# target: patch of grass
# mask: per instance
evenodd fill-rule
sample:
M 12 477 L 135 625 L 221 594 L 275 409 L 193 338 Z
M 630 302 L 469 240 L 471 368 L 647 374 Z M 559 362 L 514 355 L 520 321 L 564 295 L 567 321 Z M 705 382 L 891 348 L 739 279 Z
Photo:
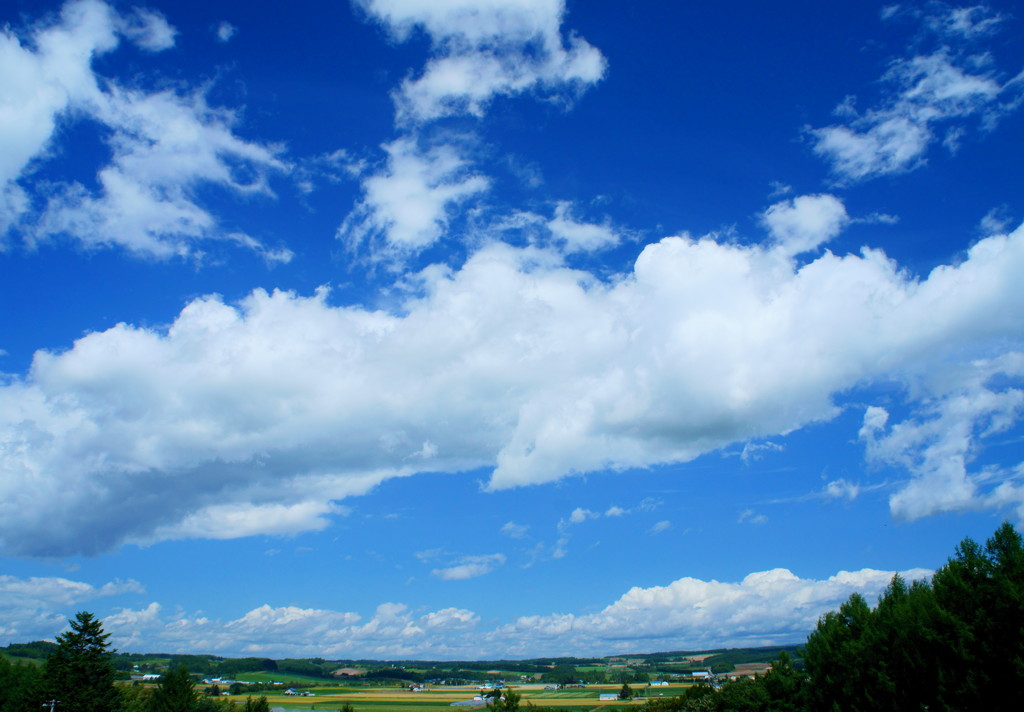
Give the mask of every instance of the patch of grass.
M 260 682 L 268 682 L 277 681 L 285 683 L 286 687 L 290 683 L 317 684 L 323 684 L 329 682 L 323 678 L 289 672 L 271 671 L 261 671 L 259 672 L 250 672 L 240 673 L 234 678 L 241 681 Z

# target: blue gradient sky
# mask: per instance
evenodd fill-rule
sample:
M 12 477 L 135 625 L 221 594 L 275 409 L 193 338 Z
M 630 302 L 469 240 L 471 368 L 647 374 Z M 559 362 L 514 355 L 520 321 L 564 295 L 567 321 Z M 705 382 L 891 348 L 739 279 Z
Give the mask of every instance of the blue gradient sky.
M 984 540 L 1003 519 L 1021 520 L 1024 349 L 1022 191 L 1024 48 L 1014 4 L 716 4 L 535 0 L 355 0 L 350 3 L 54 3 L 14 0 L 5 5 L 0 43 L 0 373 L 0 644 L 55 636 L 77 609 L 97 612 L 121 649 L 247 655 L 454 659 L 576 655 L 796 642 L 854 590 L 875 597 L 895 571 L 926 577 L 965 535 Z

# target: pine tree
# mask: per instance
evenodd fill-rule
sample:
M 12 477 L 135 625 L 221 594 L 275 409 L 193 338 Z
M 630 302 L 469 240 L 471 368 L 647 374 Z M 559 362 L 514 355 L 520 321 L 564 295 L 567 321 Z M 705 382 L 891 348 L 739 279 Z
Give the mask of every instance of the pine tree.
M 57 700 L 57 711 L 62 712 L 116 712 L 120 705 L 120 697 L 114 685 L 116 674 L 112 661 L 112 651 L 108 649 L 109 634 L 104 633 L 100 621 L 89 612 L 81 611 L 69 622 L 71 630 L 57 637 L 58 648 L 47 660 L 44 671 L 44 688 L 47 700 Z
M 193 712 L 197 702 L 198 697 L 193 683 L 186 668 L 182 666 L 178 666 L 166 672 L 160 679 L 158 687 L 154 693 L 151 708 L 152 712 Z

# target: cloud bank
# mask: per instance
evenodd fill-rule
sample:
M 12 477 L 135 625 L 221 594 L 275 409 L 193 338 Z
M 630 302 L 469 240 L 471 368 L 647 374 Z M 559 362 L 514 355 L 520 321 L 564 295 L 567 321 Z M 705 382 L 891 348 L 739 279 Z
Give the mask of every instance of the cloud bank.
M 823 580 L 802 579 L 785 568 L 748 574 L 741 582 L 705 581 L 685 576 L 664 586 L 634 587 L 597 613 L 580 615 L 568 613 L 521 617 L 506 623 L 484 623 L 476 612 L 455 606 L 425 612 L 394 602 L 379 604 L 371 615 L 325 609 L 262 605 L 232 620 L 223 621 L 166 608 L 154 601 L 137 609 L 124 608 L 102 620 L 106 631 L 112 634 L 112 644 L 120 649 L 286 657 L 478 659 L 499 648 L 509 657 L 604 655 L 620 652 L 659 649 L 691 649 L 795 643 L 803 639 L 824 613 L 837 607 L 855 591 L 874 601 L 896 572 L 867 569 L 840 572 Z M 99 588 L 63 579 L 18 579 L 0 576 L 0 591 L 18 590 L 22 598 L 36 594 L 37 617 L 23 616 L 18 599 L 6 599 L 0 605 L 0 620 L 17 621 L 0 632 L 19 639 L 51 638 L 66 627 L 66 615 L 55 612 L 61 607 L 119 592 L 143 593 L 140 584 L 114 582 Z M 908 581 L 929 577 L 932 571 L 917 569 L 900 572 Z
M 903 271 L 877 249 L 841 256 L 826 252 L 798 265 L 789 238 L 766 248 L 686 236 L 670 237 L 643 248 L 632 270 L 605 282 L 566 265 L 557 251 L 493 244 L 476 251 L 460 269 L 427 268 L 413 280 L 420 290 L 393 313 L 329 304 L 326 288 L 311 296 L 258 290 L 234 306 L 213 295 L 193 300 L 165 330 L 124 324 L 82 337 L 67 352 L 37 352 L 29 373 L 0 387 L 0 544 L 7 553 L 45 555 L 100 552 L 130 541 L 290 532 L 326 527 L 338 500 L 363 493 L 387 478 L 422 472 L 494 468 L 487 487 L 494 490 L 551 482 L 577 473 L 685 462 L 727 445 L 784 433 L 837 415 L 837 397 L 861 384 L 895 380 L 914 385 L 906 400 L 940 410 L 956 393 L 943 378 L 984 357 L 986 377 L 962 382 L 967 393 L 996 389 L 1016 404 L 1023 314 L 1011 305 L 1024 303 L 1024 228 L 979 240 L 958 265 L 943 265 L 920 280 Z M 933 468 L 910 468 L 911 484 L 898 495 L 917 503 L 933 485 L 944 491 L 952 481 Z M 811 209 L 805 229 L 786 228 L 804 245 L 832 236 L 834 221 Z M 994 429 L 965 427 L 963 441 L 973 448 Z M 947 417 L 974 424 L 990 410 L 956 410 Z M 768 213 L 803 215 L 800 198 Z M 978 495 L 1003 481 L 990 473 L 976 483 Z M 1018 412 L 1005 404 L 992 410 L 1006 423 Z M 929 438 L 905 442 L 913 452 L 925 452 Z M 960 492 L 957 506 L 972 506 L 978 497 Z M 895 513 L 919 511 L 897 498 Z

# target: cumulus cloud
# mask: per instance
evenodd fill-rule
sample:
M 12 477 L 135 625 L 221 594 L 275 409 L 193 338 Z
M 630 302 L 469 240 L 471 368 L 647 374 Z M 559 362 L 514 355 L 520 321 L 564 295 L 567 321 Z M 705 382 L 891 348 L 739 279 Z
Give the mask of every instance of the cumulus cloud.
M 986 440 L 1012 427 L 1024 413 L 1024 352 L 1011 352 L 992 359 L 981 359 L 941 375 L 931 389 L 933 397 L 920 405 L 909 418 L 889 426 L 887 412 L 880 408 L 868 408 L 860 434 L 866 444 L 869 461 L 897 466 L 912 475 L 890 499 L 890 510 L 898 518 L 911 520 L 942 512 L 1011 506 L 1017 507 L 1017 516 L 1024 514 L 1024 492 L 1015 484 L 1021 464 L 1006 470 L 971 467 Z
M 588 519 L 592 519 L 600 516 L 599 514 L 582 508 L 575 508 L 567 521 L 572 524 L 580 524 Z
M 779 252 L 791 256 L 810 251 L 839 235 L 848 223 L 849 218 L 842 202 L 833 195 L 820 195 L 802 196 L 772 205 L 761 217 L 777 246 Z
M 491 183 L 488 178 L 472 171 L 468 162 L 453 144 L 444 144 L 424 149 L 415 138 L 403 137 L 383 147 L 388 155 L 386 166 L 363 180 L 364 196 L 338 230 L 338 236 L 355 247 L 368 242 L 378 257 L 399 257 L 420 251 L 436 242 L 445 231 L 452 210 L 468 199 L 486 191 Z
M 406 78 L 394 95 L 399 123 L 419 123 L 448 115 L 464 113 L 480 116 L 492 97 L 538 90 L 563 100 L 570 99 L 603 77 L 606 63 L 600 52 L 576 35 L 562 36 L 561 25 L 565 10 L 564 0 L 496 0 L 484 3 L 467 0 L 425 3 L 408 0 L 358 0 L 369 17 L 383 24 L 397 41 L 405 40 L 414 30 L 422 30 L 431 41 L 433 55 L 419 76 Z
M 839 479 L 828 482 L 823 492 L 826 498 L 833 499 L 845 499 L 849 501 L 855 500 L 860 493 L 861 489 L 860 485 L 849 482 L 844 479 Z
M 34 640 L 51 638 L 65 629 L 68 614 L 83 602 L 129 593 L 144 593 L 144 587 L 134 580 L 108 582 L 100 586 L 58 577 L 37 577 L 23 578 L 7 575 L 0 575 L 0 638 L 10 641 Z
M 326 289 L 312 296 L 257 291 L 235 305 L 211 295 L 191 301 L 166 329 L 125 324 L 84 336 L 65 352 L 38 351 L 28 374 L 0 386 L 0 541 L 7 552 L 25 554 L 93 553 L 146 537 L 239 535 L 260 530 L 257 508 L 274 504 L 265 531 L 300 530 L 331 516 L 330 503 L 364 493 L 387 478 L 425 472 L 494 468 L 487 486 L 492 490 L 550 482 L 575 473 L 683 462 L 725 446 L 785 433 L 837 414 L 836 396 L 861 384 L 949 372 L 971 354 L 1011 373 L 1013 360 L 998 358 L 1024 334 L 1024 282 L 1024 228 L 979 240 L 956 265 L 940 266 L 923 279 L 907 274 L 877 249 L 841 256 L 827 252 L 802 265 L 787 259 L 784 248 L 721 243 L 709 238 L 671 237 L 645 247 L 631 271 L 604 281 L 566 266 L 556 252 L 494 244 L 479 249 L 459 270 L 426 269 L 418 278 L 419 291 L 392 313 L 328 304 Z M 948 386 L 935 379 L 907 391 L 908 402 L 922 402 Z M 434 444 L 434 457 L 420 458 L 425 441 Z M 998 422 L 1017 416 L 1007 403 Z M 240 511 L 238 518 L 211 516 L 218 511 Z
M 455 607 L 415 612 L 402 603 L 384 602 L 368 615 L 325 609 L 262 605 L 232 620 L 223 621 L 166 609 L 155 602 L 138 609 L 121 609 L 103 620 L 115 646 L 122 649 L 200 650 L 227 655 L 267 655 L 279 658 L 324 655 L 335 658 L 392 658 L 477 659 L 500 644 L 510 657 L 580 654 L 597 655 L 636 649 L 691 649 L 796 643 L 806 637 L 822 614 L 834 609 L 856 591 L 872 602 L 884 589 L 896 572 L 871 569 L 842 571 L 822 580 L 800 578 L 785 568 L 752 573 L 735 583 L 684 577 L 662 586 L 634 587 L 601 610 L 587 615 L 565 611 L 485 625 L 474 611 Z M 932 572 L 923 568 L 899 572 L 907 581 L 927 578 Z
M 854 592 L 862 593 L 869 600 L 881 593 L 895 572 L 866 569 L 855 572 L 842 571 L 824 580 L 802 579 L 782 568 L 750 574 L 737 583 L 681 578 L 666 586 L 631 589 L 615 602 L 599 612 L 587 615 L 560 614 L 524 617 L 498 630 L 512 639 L 529 641 L 524 645 L 514 644 L 514 649 L 545 649 L 549 654 L 570 653 L 563 640 L 570 640 L 574 650 L 593 652 L 599 650 L 674 649 L 761 645 L 798 642 L 809 632 L 823 613 L 836 607 Z M 903 572 L 905 579 L 914 580 L 929 576 L 932 572 L 922 569 Z
M 556 204 L 554 217 L 548 222 L 547 226 L 555 240 L 563 245 L 563 249 L 567 253 L 600 251 L 618 245 L 621 238 L 608 223 L 599 224 L 580 222 L 572 215 L 570 202 L 560 201 Z
M 672 528 L 672 523 L 667 520 L 662 520 L 653 525 L 649 531 L 650 534 L 659 534 L 664 532 Z
M 827 160 L 840 181 L 852 182 L 914 169 L 924 161 L 929 147 L 938 140 L 954 152 L 966 130 L 966 119 L 979 116 L 984 129 L 991 129 L 1001 116 L 1016 109 L 1024 96 L 1019 78 L 1003 82 L 989 54 L 979 51 L 970 41 L 986 36 L 996 29 L 1001 19 L 982 7 L 953 9 L 940 3 L 938 12 L 922 18 L 924 25 L 940 36 L 941 45 L 932 52 L 893 60 L 882 79 L 888 90 L 882 103 L 862 113 L 855 111 L 853 97 L 848 97 L 835 112 L 847 122 L 810 130 L 815 152 Z M 945 134 L 938 133 L 945 126 Z
M 288 261 L 289 251 L 269 249 L 249 235 L 222 228 L 213 214 L 199 204 L 194 195 L 201 186 L 216 185 L 241 195 L 270 194 L 267 174 L 287 170 L 276 147 L 240 139 L 233 131 L 237 118 L 233 111 L 209 107 L 202 91 L 189 94 L 166 90 L 151 93 L 123 87 L 115 78 L 96 74 L 92 60 L 117 48 L 123 35 L 147 51 L 156 52 L 173 47 L 175 31 L 159 13 L 139 9 L 123 16 L 99 0 L 73 0 L 64 6 L 58 19 L 21 36 L 6 28 L 0 37 L 0 228 L 17 231 L 29 244 L 57 236 L 70 237 L 89 247 L 116 245 L 145 256 L 161 258 L 196 253 L 199 242 L 222 239 L 261 253 L 270 261 Z M 43 162 L 59 143 L 58 126 L 88 119 L 102 126 L 112 155 L 109 163 L 97 168 L 97 191 L 76 182 L 37 185 L 31 181 L 33 162 Z

